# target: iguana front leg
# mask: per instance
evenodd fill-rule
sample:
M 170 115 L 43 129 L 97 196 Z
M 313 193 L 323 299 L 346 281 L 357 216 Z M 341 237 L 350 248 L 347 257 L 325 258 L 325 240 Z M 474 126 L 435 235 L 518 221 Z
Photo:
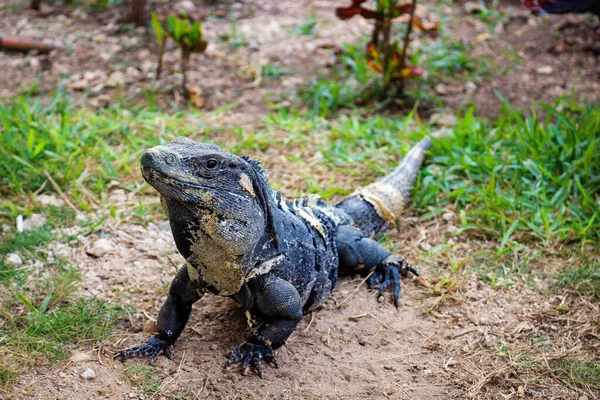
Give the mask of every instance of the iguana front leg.
M 167 298 L 158 314 L 158 333 L 153 336 L 144 344 L 120 351 L 115 354 L 123 359 L 126 358 L 140 356 L 149 356 L 149 361 L 153 361 L 162 351 L 166 357 L 171 358 L 171 353 L 175 342 L 182 332 L 189 318 L 193 304 L 201 297 L 198 293 L 195 286 L 190 279 L 187 270 L 187 266 L 183 265 L 180 269 L 171 284 Z
M 260 364 L 261 359 L 275 363 L 275 355 L 274 350 L 282 346 L 293 331 L 303 316 L 303 312 L 299 293 L 292 284 L 271 274 L 260 276 L 249 282 L 250 296 L 245 305 L 254 313 L 264 320 L 257 330 L 249 335 L 246 343 L 234 349 L 229 355 L 226 367 L 230 367 L 233 364 L 241 362 L 245 372 L 251 365 L 255 370 L 262 379 L 262 368 Z

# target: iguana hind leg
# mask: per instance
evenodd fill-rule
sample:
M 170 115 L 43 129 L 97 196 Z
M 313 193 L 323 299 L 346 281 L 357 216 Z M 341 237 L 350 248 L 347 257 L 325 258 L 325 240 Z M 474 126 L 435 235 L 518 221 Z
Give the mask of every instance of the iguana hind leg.
M 403 259 L 394 255 L 388 250 L 382 246 L 373 239 L 367 237 L 358 229 L 347 225 L 339 226 L 336 235 L 336 244 L 338 251 L 340 266 L 340 271 L 358 271 L 365 274 L 371 273 L 369 280 L 369 286 L 372 287 L 379 284 L 380 295 L 382 295 L 388 286 L 392 284 L 394 295 L 394 303 L 397 308 L 401 286 L 400 275 L 405 275 L 409 272 L 418 275 L 417 270 L 411 266 Z

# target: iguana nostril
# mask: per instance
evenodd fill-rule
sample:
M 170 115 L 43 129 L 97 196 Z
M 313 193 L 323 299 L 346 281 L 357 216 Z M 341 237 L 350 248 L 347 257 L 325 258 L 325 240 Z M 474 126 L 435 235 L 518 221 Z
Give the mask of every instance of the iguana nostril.
M 156 160 L 154 155 L 152 151 L 151 150 L 147 150 L 142 154 L 141 158 L 141 162 L 142 166 L 147 167 L 151 167 L 155 165 L 156 164 Z

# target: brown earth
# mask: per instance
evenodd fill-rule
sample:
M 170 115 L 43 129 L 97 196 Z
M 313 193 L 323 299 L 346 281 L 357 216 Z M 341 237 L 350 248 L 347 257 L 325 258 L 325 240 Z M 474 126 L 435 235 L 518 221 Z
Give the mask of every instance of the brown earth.
M 567 380 L 533 380 L 514 358 L 524 354 L 540 364 L 587 351 L 596 354 L 600 313 L 596 304 L 567 292 L 560 296 L 539 296 L 548 289 L 544 276 L 556 270 L 560 258 L 532 258 L 525 248 L 521 259 L 508 262 L 532 264 L 540 278 L 530 283 L 517 276 L 509 284 L 493 290 L 478 274 L 471 272 L 481 260 L 472 256 L 493 249 L 494 243 L 452 236 L 456 216 L 450 208 L 444 218 L 424 225 L 414 214 L 402 219 L 402 229 L 388 235 L 405 256 L 420 265 L 422 280 L 404 279 L 403 304 L 397 311 L 387 297 L 379 303 L 374 292 L 359 286 L 361 279 L 343 278 L 324 308 L 305 318 L 285 347 L 278 351 L 279 368 L 265 367 L 265 379 L 222 370 L 227 352 L 243 341 L 247 327 L 240 307 L 225 299 L 207 296 L 195 305 L 192 317 L 177 346 L 173 361 L 161 358 L 153 369 L 161 389 L 154 395 L 143 392 L 123 372 L 139 361 L 114 362 L 109 356 L 114 350 L 143 342 L 151 328 L 179 259 L 168 231 L 153 223 L 145 227 L 108 220 L 100 228 L 113 247 L 99 259 L 85 254 L 97 237 L 81 237 L 81 247 L 56 246 L 49 251 L 60 252 L 82 271 L 81 295 L 96 296 L 131 305 L 138 312 L 118 330 L 119 338 L 101 348 L 81 348 L 72 361 L 52 367 L 38 367 L 22 377 L 6 397 L 22 399 L 173 398 L 184 393 L 190 398 L 286 398 L 501 399 L 526 397 L 566 399 L 599 398 L 599 394 L 572 386 Z M 287 1 L 196 3 L 192 11 L 225 17 L 205 19 L 204 29 L 211 44 L 206 54 L 193 56 L 190 84 L 199 88 L 206 101 L 205 109 L 215 109 L 235 101 L 234 108 L 223 113 L 230 123 L 253 124 L 268 108 L 263 97 L 298 88 L 319 73 L 327 75 L 331 54 L 318 46 L 351 42 L 370 28 L 359 19 L 340 24 L 331 12 L 337 1 Z M 41 14 L 23 8 L 25 3 L 9 0 L 0 7 L 0 34 L 62 40 L 70 49 L 47 56 L 0 53 L 0 98 L 4 101 L 35 83 L 41 95 L 53 92 L 62 78 L 85 107 L 102 107 L 123 99 L 141 101 L 151 81 L 154 46 L 151 34 L 142 28 L 130 33 L 119 33 L 118 10 L 93 10 L 83 7 L 45 6 Z M 446 14 L 468 22 L 451 24 L 457 38 L 474 43 L 475 54 L 489 56 L 497 66 L 473 85 L 451 81 L 441 98 L 452 108 L 472 99 L 482 115 L 496 115 L 499 103 L 491 88 L 496 88 L 518 107 L 526 107 L 534 100 L 548 101 L 577 87 L 577 98 L 597 102 L 600 96 L 597 24 L 583 17 L 568 16 L 533 19 L 513 1 L 501 4 L 510 13 L 507 22 L 496 27 L 492 39 L 481 36 L 491 29 L 457 5 L 445 9 Z M 177 51 L 170 47 L 163 79 L 156 83 L 159 105 L 167 107 L 169 99 L 177 101 Z M 271 80 L 260 77 L 261 65 L 272 64 L 296 74 Z M 316 36 L 300 36 L 296 30 L 315 11 L 319 22 Z M 237 19 L 237 33 L 250 43 L 236 49 L 220 38 L 231 34 L 231 20 Z M 553 338 L 540 357 L 531 343 L 533 336 Z M 577 22 L 554 37 L 551 25 L 570 19 Z M 298 173 L 289 166 L 273 175 L 275 181 Z M 88 366 L 96 371 L 97 378 L 85 382 L 79 376 Z M 556 310 L 561 303 L 574 312 L 566 317 Z M 465 265 L 457 271 L 451 270 L 449 258 Z M 510 354 L 497 350 L 509 345 L 521 353 Z M 565 40 L 564 50 L 554 54 L 549 51 Z M 441 253 L 435 251 L 435 245 L 453 244 Z M 504 54 L 517 54 L 520 62 L 513 66 L 515 59 Z
M 358 37 L 369 33 L 370 27 L 364 20 L 356 18 L 342 23 L 335 18 L 333 9 L 341 3 L 333 0 L 261 2 L 243 1 L 206 2 L 189 0 L 170 5 L 163 1 L 152 6 L 160 12 L 183 9 L 204 20 L 203 27 L 209 46 L 205 54 L 192 54 L 188 86 L 197 88 L 205 103 L 204 109 L 211 110 L 233 103 L 235 107 L 227 113 L 239 114 L 242 124 L 269 110 L 265 96 L 278 103 L 278 94 L 286 93 L 308 83 L 316 76 L 330 76 L 331 52 L 321 47 L 356 42 Z M 120 8 L 98 9 L 82 7 L 67 7 L 58 2 L 44 4 L 41 12 L 30 11 L 22 1 L 6 0 L 0 8 L 0 35 L 15 35 L 35 39 L 50 39 L 64 43 L 68 50 L 47 55 L 0 53 L 0 65 L 5 66 L 0 77 L 0 99 L 7 100 L 17 93 L 30 90 L 33 84 L 39 94 L 52 94 L 63 80 L 67 91 L 74 93 L 88 106 L 101 107 L 121 101 L 144 102 L 149 88 L 157 93 L 157 103 L 169 109 L 171 102 L 183 105 L 177 89 L 179 82 L 179 53 L 170 42 L 165 55 L 165 70 L 161 79 L 153 83 L 156 46 L 151 29 L 139 28 L 129 32 L 119 22 L 123 12 Z M 594 103 L 600 100 L 600 35 L 598 23 L 585 16 L 559 16 L 533 17 L 515 0 L 503 0 L 498 9 L 507 15 L 506 21 L 485 23 L 478 14 L 466 14 L 465 8 L 458 4 L 441 6 L 442 16 L 451 18 L 450 31 L 452 36 L 470 45 L 475 56 L 486 60 L 491 72 L 463 83 L 451 79 L 436 93 L 451 109 L 470 102 L 477 105 L 479 114 L 492 117 L 498 113 L 500 102 L 492 90 L 496 89 L 518 108 L 530 107 L 532 101 L 550 101 L 562 95 L 576 94 L 575 99 Z M 299 35 L 299 28 L 313 15 L 319 20 L 314 35 Z M 261 75 L 262 66 L 275 66 L 294 75 L 270 78 Z M 422 14 L 436 20 L 440 17 L 422 7 Z M 430 82 L 433 88 L 444 82 Z

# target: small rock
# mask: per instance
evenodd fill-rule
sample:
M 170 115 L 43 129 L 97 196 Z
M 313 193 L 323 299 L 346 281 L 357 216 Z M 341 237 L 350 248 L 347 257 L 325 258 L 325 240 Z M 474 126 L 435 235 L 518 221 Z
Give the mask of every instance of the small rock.
M 481 13 L 483 9 L 480 3 L 472 1 L 467 1 L 463 6 L 464 9 L 467 14 L 470 14 Z
M 456 226 L 449 224 L 446 228 L 446 232 L 449 233 L 453 233 L 457 228 Z
M 23 232 L 24 230 L 24 226 L 23 217 L 22 215 L 18 215 L 16 218 L 16 226 L 17 232 Z
M 161 231 L 170 231 L 171 229 L 169 220 L 167 220 L 159 223 L 158 226 Z
M 61 207 L 65 205 L 65 201 L 52 195 L 42 194 L 37 196 L 37 200 L 43 205 L 46 206 L 50 205 L 51 206 Z
M 15 267 L 21 266 L 23 263 L 23 262 L 21 258 L 18 254 L 14 253 L 8 253 L 6 256 L 6 262 L 11 265 Z
M 433 371 L 430 369 L 426 369 L 422 370 L 422 373 L 425 375 L 429 375 L 433 374 Z
M 111 193 L 108 198 L 108 202 L 112 204 L 116 204 L 123 203 L 127 201 L 127 196 L 125 190 L 121 189 L 116 189 L 111 191 Z
M 104 43 L 106 40 L 106 35 L 102 34 L 97 34 L 92 37 L 92 41 L 96 43 Z
M 542 66 L 538 68 L 537 67 L 536 71 L 538 74 L 543 75 L 551 75 L 553 72 L 553 67 L 551 66 Z
M 3 233 L 7 233 L 11 231 L 12 229 L 12 227 L 10 225 L 6 224 L 2 224 L 2 231 Z
M 135 79 L 139 78 L 141 75 L 140 71 L 136 68 L 132 66 L 129 66 L 126 70 L 125 75 L 126 73 L 127 77 Z
M 183 10 L 189 12 L 194 12 L 196 9 L 196 7 L 193 1 L 189 0 L 184 0 L 178 3 L 177 4 L 177 9 L 179 10 Z
M 137 56 L 138 60 L 142 61 L 147 59 L 147 58 L 151 57 L 151 52 L 147 49 L 141 49 L 137 54 Z
M 442 218 L 447 221 L 451 221 L 455 218 L 455 214 L 451 212 L 447 212 L 442 215 Z
M 438 126 L 446 127 L 455 125 L 457 120 L 455 116 L 450 114 L 445 114 L 435 113 L 431 115 L 430 120 L 432 122 Z
M 579 396 L 578 400 L 589 400 L 588 396 L 586 395 L 584 395 L 580 397 Z
M 467 95 L 468 94 L 472 94 L 477 90 L 477 86 L 474 82 L 470 81 L 468 81 L 465 85 Z
M 430 251 L 432 249 L 432 245 L 426 242 L 421 242 L 419 246 L 423 251 Z
M 436 93 L 437 93 L 441 95 L 445 95 L 449 93 L 449 87 L 446 85 L 439 83 L 441 84 L 437 84 L 434 89 Z
M 107 88 L 108 87 L 115 87 L 123 85 L 125 82 L 125 75 L 120 71 L 115 71 L 110 74 L 106 83 Z
M 101 238 L 97 240 L 92 244 L 92 246 L 85 252 L 90 256 L 95 258 L 99 258 L 105 255 L 109 251 L 113 249 L 113 246 L 109 239 Z
M 81 378 L 84 380 L 92 380 L 96 378 L 96 374 L 94 370 L 90 368 L 87 368 L 84 372 L 80 374 L 80 378 Z
M 147 320 L 144 324 L 143 328 L 143 332 L 148 333 L 154 333 L 158 331 L 157 325 L 157 321 Z
M 63 379 L 68 377 L 66 373 L 65 375 L 65 373 L 61 371 L 62 372 L 59 372 L 58 376 Z
M 41 228 L 41 227 L 45 225 L 47 221 L 47 219 L 44 215 L 40 214 L 32 214 L 32 215 L 23 221 L 23 230 L 26 231 L 30 231 Z
M 78 351 L 77 351 L 71 356 L 70 361 L 74 363 L 75 363 L 93 360 L 94 359 L 93 355 L 88 352 Z
M 33 57 L 34 58 L 29 59 L 29 64 L 33 73 L 41 71 L 40 70 L 40 62 L 37 58 Z

